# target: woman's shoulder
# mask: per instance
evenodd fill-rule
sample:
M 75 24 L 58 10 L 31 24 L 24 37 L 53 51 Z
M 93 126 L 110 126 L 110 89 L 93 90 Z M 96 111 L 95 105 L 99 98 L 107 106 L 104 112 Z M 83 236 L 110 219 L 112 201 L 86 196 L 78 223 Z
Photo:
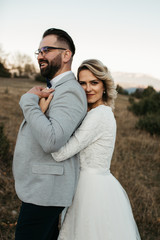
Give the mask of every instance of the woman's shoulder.
M 85 119 L 86 121 L 91 120 L 89 121 L 94 121 L 96 125 L 96 122 L 102 122 L 100 123 L 104 122 L 104 123 L 108 120 L 112 120 L 114 119 L 114 115 L 112 111 L 111 107 L 104 105 L 99 105 L 99 106 L 90 110 L 87 114 Z
M 93 115 L 98 116 L 102 117 L 100 116 L 106 116 L 113 115 L 113 113 L 111 107 L 104 105 L 99 105 L 98 107 L 91 109 L 88 113 L 88 115 L 95 116 Z
M 85 129 L 89 130 L 94 129 L 94 131 L 98 131 L 102 130 L 103 126 L 104 126 L 105 129 L 107 125 L 108 126 L 111 125 L 115 123 L 115 120 L 111 107 L 103 105 L 101 105 L 97 107 L 93 109 L 92 109 L 88 112 L 81 125 L 81 129 Z

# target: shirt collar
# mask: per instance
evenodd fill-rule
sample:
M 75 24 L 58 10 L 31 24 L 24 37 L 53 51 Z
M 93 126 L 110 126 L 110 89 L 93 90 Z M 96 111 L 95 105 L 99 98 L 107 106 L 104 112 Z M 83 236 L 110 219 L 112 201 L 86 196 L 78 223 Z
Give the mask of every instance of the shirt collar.
M 50 82 L 52 86 L 56 84 L 60 79 L 63 79 L 61 78 L 67 75 L 73 71 L 67 71 L 65 72 L 61 74 L 60 74 L 51 80 Z

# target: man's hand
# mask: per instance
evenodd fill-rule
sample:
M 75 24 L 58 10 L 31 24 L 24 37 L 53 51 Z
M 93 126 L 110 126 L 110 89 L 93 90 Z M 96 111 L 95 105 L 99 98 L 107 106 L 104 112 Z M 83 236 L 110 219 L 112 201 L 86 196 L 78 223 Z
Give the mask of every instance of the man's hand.
M 30 93 L 31 93 L 36 95 L 40 97 L 38 98 L 45 98 L 49 97 L 49 95 L 55 90 L 53 89 L 47 89 L 47 91 L 42 91 L 46 88 L 40 86 L 36 86 L 34 87 L 27 92 Z

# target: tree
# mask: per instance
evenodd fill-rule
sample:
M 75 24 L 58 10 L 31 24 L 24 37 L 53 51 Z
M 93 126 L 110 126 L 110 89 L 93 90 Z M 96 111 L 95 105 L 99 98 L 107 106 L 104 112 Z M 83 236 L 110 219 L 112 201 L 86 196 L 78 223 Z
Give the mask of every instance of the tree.
M 25 54 L 22 54 L 17 52 L 17 53 L 14 54 L 11 61 L 12 61 L 11 65 L 11 69 L 13 70 L 17 69 L 19 73 L 19 77 L 31 77 L 29 76 L 37 72 L 36 69 L 35 65 L 34 65 L 32 60 L 31 57 Z
M 141 99 L 137 101 L 134 101 L 134 99 L 129 99 L 130 104 L 131 105 L 127 108 L 131 111 L 136 115 L 139 116 L 139 119 L 136 125 L 136 127 L 147 131 L 152 135 L 155 134 L 160 135 L 160 92 L 156 92 L 153 87 L 147 87 L 143 92 Z
M 118 84 L 116 89 L 118 93 L 124 95 L 128 95 L 128 92 L 119 85 Z
M 6 66 L 2 65 L 4 64 L 0 62 L 0 77 L 10 77 L 11 75 L 8 69 L 4 67 Z
M 139 99 L 143 97 L 143 93 L 144 89 L 141 88 L 137 88 L 135 92 L 131 93 L 131 96 L 135 97 Z
M 151 86 L 149 86 L 145 89 L 144 89 L 143 93 L 143 97 L 147 97 L 151 96 L 151 95 L 156 93 L 155 89 Z
M 26 55 L 27 54 L 22 54 L 18 52 L 11 54 L 5 53 L 0 44 L 0 63 L 2 64 L 0 68 L 1 68 L 2 76 L 10 76 L 10 73 L 13 75 L 16 74 L 17 77 L 30 77 L 35 74 L 37 73 L 36 67 L 35 66 L 30 56 Z M 6 71 L 9 74 L 9 75 L 6 75 Z
M 155 93 L 156 92 L 154 88 L 151 86 L 146 87 L 148 88 L 143 89 L 137 88 L 135 92 L 130 95 L 134 97 L 135 97 L 139 99 L 146 97 L 148 97 Z
M 2 125 L 0 125 L 0 163 L 2 163 L 2 162 L 6 164 L 7 162 L 7 160 L 9 160 L 10 155 L 9 148 L 10 150 L 10 145 L 9 141 L 5 135 L 4 132 L 4 126 Z
M 6 66 L 6 59 L 5 61 L 6 55 L 1 46 L 0 47 L 0 77 L 10 77 L 11 75 L 9 72 L 9 71 Z
M 6 65 L 6 61 L 8 54 L 5 53 L 2 47 L 2 45 L 0 45 L 0 61 L 3 65 L 4 67 Z

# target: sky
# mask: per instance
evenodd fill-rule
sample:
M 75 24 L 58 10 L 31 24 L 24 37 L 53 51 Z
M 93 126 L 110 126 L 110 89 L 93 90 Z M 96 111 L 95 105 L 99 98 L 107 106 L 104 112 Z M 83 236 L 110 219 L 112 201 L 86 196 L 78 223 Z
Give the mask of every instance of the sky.
M 154 77 L 160 80 L 160 0 L 57 0 L 47 0 L 43 1 L 39 0 L 0 0 L 0 45 L 5 52 L 14 54 L 16 52 L 29 55 L 36 62 L 34 54 L 35 50 L 38 49 L 43 32 L 47 29 L 53 27 L 62 29 L 68 32 L 72 37 L 76 46 L 76 54 L 74 58 L 72 70 L 76 73 L 76 70 L 83 60 L 93 58 L 101 60 L 109 69 L 112 72 L 143 73 Z

